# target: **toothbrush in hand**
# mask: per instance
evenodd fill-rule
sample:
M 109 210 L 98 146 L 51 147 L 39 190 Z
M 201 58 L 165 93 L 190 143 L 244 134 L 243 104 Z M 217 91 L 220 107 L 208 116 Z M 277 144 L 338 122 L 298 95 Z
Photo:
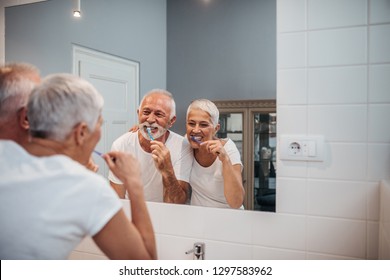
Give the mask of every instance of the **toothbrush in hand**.
M 151 132 L 151 128 L 149 127 L 146 128 L 146 129 L 149 137 L 151 141 L 154 141 L 154 139 Z
M 102 157 L 103 157 L 103 153 L 100 152 L 96 150 L 92 151 L 99 156 Z M 115 158 L 111 157 L 112 161 L 115 162 Z
M 191 140 L 199 144 L 200 145 L 203 143 L 197 139 L 193 136 L 189 137 L 191 138 Z M 216 154 L 218 155 L 221 153 L 217 151 Z

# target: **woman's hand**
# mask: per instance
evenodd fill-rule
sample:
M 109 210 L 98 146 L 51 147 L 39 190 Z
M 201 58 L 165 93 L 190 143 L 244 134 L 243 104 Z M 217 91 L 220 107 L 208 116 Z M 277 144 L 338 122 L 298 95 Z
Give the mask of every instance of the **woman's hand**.
M 208 152 L 218 156 L 218 158 L 222 161 L 224 160 L 229 157 L 228 156 L 225 149 L 224 148 L 224 141 L 220 139 L 216 139 L 218 140 L 209 140 L 201 143 L 200 146 L 205 148 Z
M 110 151 L 102 156 L 106 162 L 108 166 L 115 176 L 122 181 L 125 186 L 133 185 L 134 183 L 142 185 L 140 184 L 141 180 L 141 171 L 139 162 L 134 156 L 129 153 L 127 153 L 116 151 Z

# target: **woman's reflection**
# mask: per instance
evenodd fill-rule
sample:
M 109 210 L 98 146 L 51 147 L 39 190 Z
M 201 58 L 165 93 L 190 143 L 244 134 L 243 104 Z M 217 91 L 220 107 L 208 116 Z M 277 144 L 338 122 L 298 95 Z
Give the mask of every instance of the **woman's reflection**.
M 194 152 L 194 159 L 190 179 L 190 184 L 192 188 L 191 205 L 225 208 L 243 208 L 243 203 L 245 191 L 242 182 L 242 176 L 241 174 L 243 166 L 240 158 L 240 154 L 234 142 L 230 139 L 220 139 L 215 136 L 220 127 L 219 121 L 219 111 L 215 104 L 209 100 L 205 99 L 199 99 L 192 102 L 189 106 L 187 111 L 186 134 L 189 141 Z

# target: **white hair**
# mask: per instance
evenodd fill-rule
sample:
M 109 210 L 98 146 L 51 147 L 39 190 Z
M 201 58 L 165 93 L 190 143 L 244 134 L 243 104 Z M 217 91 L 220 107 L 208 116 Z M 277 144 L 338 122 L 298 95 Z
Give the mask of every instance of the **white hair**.
M 64 141 L 74 127 L 84 121 L 92 132 L 100 116 L 104 103 L 103 98 L 91 84 L 82 78 L 68 74 L 55 74 L 47 77 L 32 92 L 28 104 L 27 111 L 30 127 L 30 132 L 33 137 L 45 138 L 60 141 Z
M 198 99 L 191 102 L 187 110 L 186 118 L 188 119 L 188 116 L 191 110 L 198 109 L 199 109 L 207 113 L 210 117 L 212 123 L 215 128 L 218 124 L 219 118 L 219 111 L 216 105 L 211 101 L 207 99 Z
M 146 93 L 142 99 L 139 106 L 139 110 L 141 110 L 141 106 L 145 99 L 150 96 L 154 94 L 160 94 L 169 97 L 169 98 L 171 102 L 170 111 L 170 119 L 172 119 L 175 115 L 176 117 L 176 105 L 172 94 L 168 91 L 163 89 L 160 89 L 156 88 L 158 89 L 153 89 Z
M 35 66 L 25 63 L 11 63 L 0 66 L 0 122 L 6 122 L 10 118 L 14 118 L 14 113 L 27 104 L 28 98 L 32 90 L 40 78 L 39 70 Z

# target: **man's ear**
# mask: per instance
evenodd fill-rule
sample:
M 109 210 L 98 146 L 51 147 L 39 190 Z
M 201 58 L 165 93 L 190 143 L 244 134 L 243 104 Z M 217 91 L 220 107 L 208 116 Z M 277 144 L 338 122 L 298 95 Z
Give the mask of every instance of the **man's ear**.
M 20 126 L 21 127 L 26 130 L 30 129 L 29 128 L 29 124 L 27 116 L 27 108 L 25 107 L 23 107 L 19 109 L 18 114 L 18 122 Z
M 168 127 L 172 127 L 176 120 L 176 116 L 172 117 L 173 118 L 169 121 L 169 125 L 171 125 Z
M 83 122 L 80 122 L 74 129 L 74 135 L 76 144 L 81 145 L 85 142 L 86 139 L 89 134 L 89 130 L 87 124 Z

